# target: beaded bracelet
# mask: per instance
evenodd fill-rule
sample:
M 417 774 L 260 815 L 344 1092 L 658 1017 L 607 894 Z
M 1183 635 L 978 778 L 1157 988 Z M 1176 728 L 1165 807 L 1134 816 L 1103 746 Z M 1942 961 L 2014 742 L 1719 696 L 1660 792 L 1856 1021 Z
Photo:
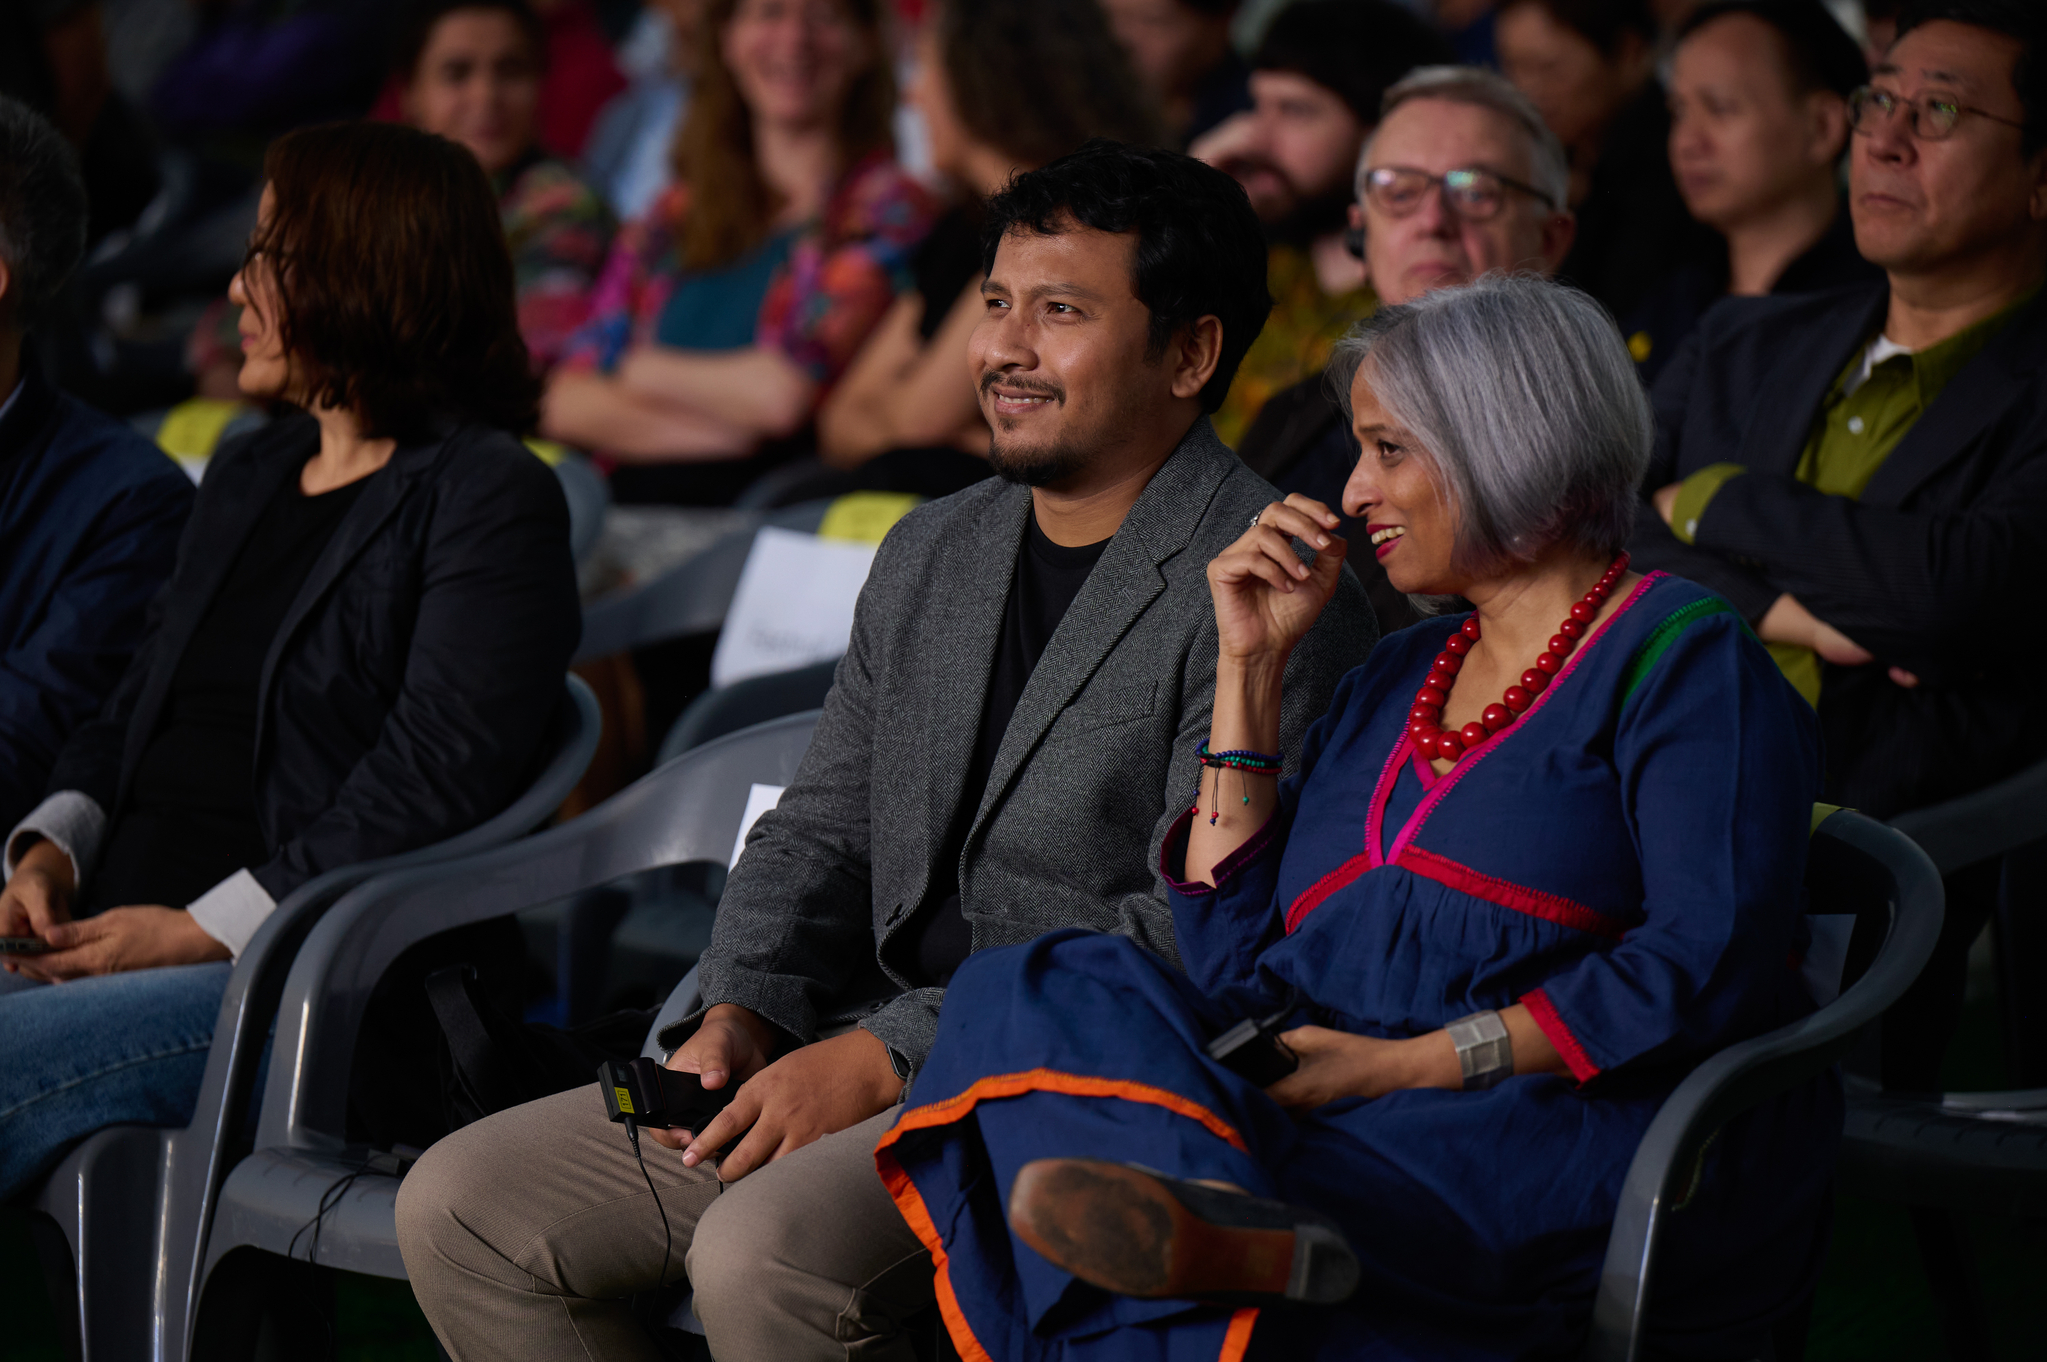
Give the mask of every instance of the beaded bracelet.
M 1203 768 L 1231 768 L 1239 771 L 1279 776 L 1283 760 L 1282 754 L 1267 754 L 1248 749 L 1235 749 L 1212 753 L 1205 741 L 1198 749 L 1198 758 Z M 1201 783 L 1198 779 L 1192 811 L 1198 815 Z M 1213 827 L 1220 817 L 1219 807 L 1210 812 L 1209 823 Z M 1243 787 L 1241 803 L 1249 805 L 1248 787 Z M 1220 803 L 1220 774 L 1217 778 L 1217 803 Z

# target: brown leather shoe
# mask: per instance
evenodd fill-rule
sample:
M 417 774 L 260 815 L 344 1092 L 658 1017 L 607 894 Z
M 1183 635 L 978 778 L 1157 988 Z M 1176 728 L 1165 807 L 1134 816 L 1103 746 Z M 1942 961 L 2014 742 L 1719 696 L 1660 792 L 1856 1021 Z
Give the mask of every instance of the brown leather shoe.
M 1254 1303 L 1262 1298 L 1333 1304 L 1347 1298 L 1358 1285 L 1359 1263 L 1336 1226 L 1324 1217 L 1290 1205 L 1176 1179 L 1136 1165 L 1075 1158 L 1048 1158 L 1029 1162 L 1019 1172 L 1008 1203 L 1009 1224 L 1024 1241 L 1054 1265 L 1106 1290 L 1135 1297 L 1195 1298 Z

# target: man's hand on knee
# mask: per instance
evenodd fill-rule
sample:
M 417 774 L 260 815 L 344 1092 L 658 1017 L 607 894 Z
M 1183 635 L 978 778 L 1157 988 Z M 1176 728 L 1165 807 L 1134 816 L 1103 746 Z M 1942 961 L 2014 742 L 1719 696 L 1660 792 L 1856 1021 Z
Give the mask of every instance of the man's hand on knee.
M 683 1162 L 693 1167 L 742 1131 L 745 1137 L 718 1162 L 720 1180 L 730 1182 L 825 1135 L 846 1129 L 887 1109 L 901 1094 L 903 1082 L 896 1074 L 885 1045 L 870 1032 L 857 1027 L 844 1034 L 796 1049 L 748 1078 L 730 1103 L 688 1146 Z

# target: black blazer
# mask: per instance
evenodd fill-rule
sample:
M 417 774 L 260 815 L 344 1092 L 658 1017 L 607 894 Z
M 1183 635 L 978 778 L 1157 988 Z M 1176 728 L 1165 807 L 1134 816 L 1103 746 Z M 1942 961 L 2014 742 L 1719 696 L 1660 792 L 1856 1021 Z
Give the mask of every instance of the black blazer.
M 258 820 L 272 855 L 252 874 L 275 900 L 326 870 L 428 844 L 473 826 L 509 804 L 530 778 L 581 627 L 566 502 L 553 474 L 510 435 L 464 425 L 424 442 L 403 444 L 351 507 L 297 595 L 265 659 L 259 691 L 255 783 Z M 50 789 L 84 791 L 117 820 L 185 649 L 264 506 L 318 447 L 313 418 L 298 414 L 224 446 L 211 462 L 178 551 L 173 577 L 155 603 L 147 639 L 99 716 L 74 734 L 57 762 Z
M 1708 314 L 1653 389 L 1657 437 L 1644 495 L 1718 461 L 1747 467 L 1711 500 L 1689 547 L 1678 541 L 1645 503 L 1631 547 L 1638 569 L 1660 568 L 1691 578 L 1727 597 L 1753 624 L 1785 592 L 1877 656 L 1873 666 L 1825 668 L 1820 713 L 1828 747 L 1828 797 L 1885 816 L 1977 788 L 2047 754 L 2047 725 L 2034 676 L 2046 648 L 2036 579 L 2047 557 L 2047 293 L 2026 307 L 1945 388 L 1875 474 L 1859 500 L 1821 494 L 1795 479 L 1796 466 L 1832 381 L 1883 325 L 1889 290 L 1882 284 L 1813 295 L 1729 300 Z M 1887 680 L 1889 664 L 1917 673 L 1923 685 L 1908 691 Z

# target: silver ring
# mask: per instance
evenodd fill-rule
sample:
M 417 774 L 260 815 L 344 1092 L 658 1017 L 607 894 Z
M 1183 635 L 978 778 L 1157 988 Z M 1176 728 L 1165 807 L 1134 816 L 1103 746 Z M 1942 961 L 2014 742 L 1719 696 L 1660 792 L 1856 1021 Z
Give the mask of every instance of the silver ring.
M 1261 525 L 1261 520 L 1263 508 L 1253 514 L 1250 524 L 1250 528 L 1259 528 Z

